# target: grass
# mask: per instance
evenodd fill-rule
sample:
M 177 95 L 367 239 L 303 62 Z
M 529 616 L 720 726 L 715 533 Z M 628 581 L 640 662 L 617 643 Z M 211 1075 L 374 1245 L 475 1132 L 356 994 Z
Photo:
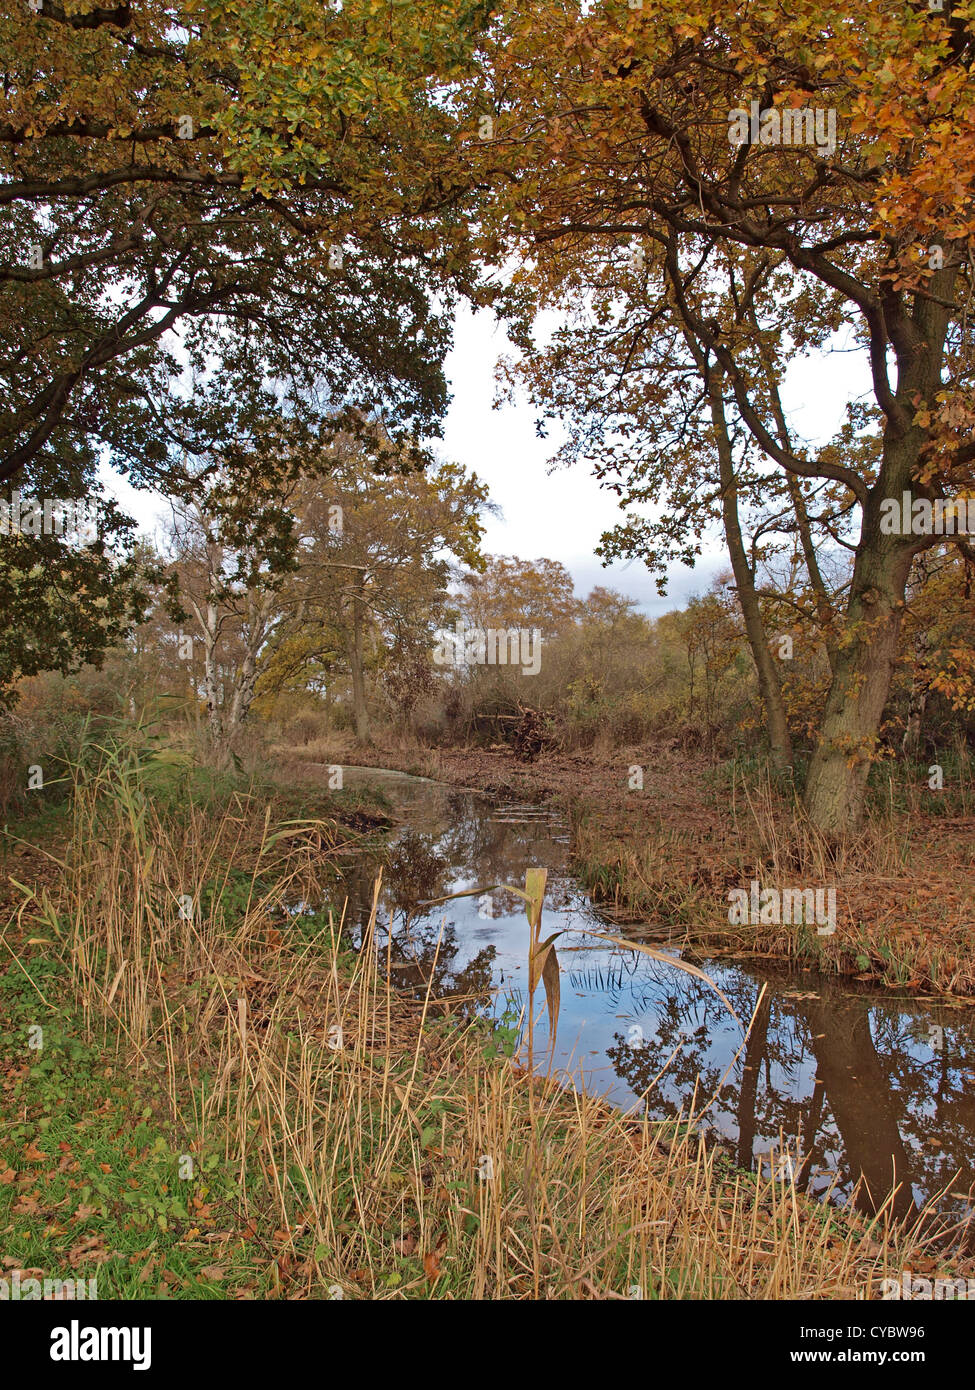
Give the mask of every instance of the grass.
M 582 796 L 571 804 L 575 872 L 603 909 L 621 923 L 637 924 L 650 935 L 702 951 L 779 957 L 813 966 L 821 972 L 870 978 L 886 986 L 969 996 L 975 993 L 975 932 L 971 888 L 975 875 L 971 829 L 963 812 L 973 804 L 970 763 L 944 761 L 949 800 L 917 784 L 910 769 L 887 774 L 887 793 L 875 785 L 864 829 L 837 852 L 806 821 L 790 784 L 758 764 L 739 761 L 711 770 L 702 779 L 708 801 L 690 813 L 693 823 L 677 832 L 671 815 L 655 799 L 629 801 L 625 818 L 605 797 L 597 804 Z M 835 889 L 838 908 L 836 932 L 824 935 L 801 926 L 728 923 L 729 889 L 746 887 L 754 880 L 763 885 Z
M 0 1237 L 6 1274 L 18 1267 L 23 1277 L 95 1278 L 100 1298 L 170 1297 L 172 1290 L 197 1299 L 220 1297 L 235 1289 L 269 1287 L 235 1220 L 228 1229 L 224 1202 L 237 1202 L 233 1176 L 218 1152 L 199 1156 L 196 1181 L 186 1181 L 186 1160 L 174 1152 L 171 1128 L 160 1116 L 165 1110 L 158 1087 L 134 1084 L 125 1067 L 80 1040 L 79 1018 L 63 1015 L 44 1023 L 43 1047 L 33 1053 L 24 1047 L 24 1035 L 38 1015 L 37 985 L 54 992 L 64 980 L 57 970 L 37 971 L 28 975 L 8 971 L 0 981 L 6 1024 L 1 1040 L 7 1064 L 3 1077 L 4 1112 L 17 1118 L 4 1126 L 0 1150 Z
M 633 1120 L 572 1086 L 510 1061 L 510 1019 L 498 1031 L 448 1002 L 398 996 L 385 981 L 370 920 L 360 950 L 351 950 L 335 894 L 335 854 L 350 832 L 325 816 L 275 819 L 272 803 L 228 787 L 197 798 L 161 776 L 150 749 L 122 745 L 78 774 L 56 886 L 25 888 L 0 937 L 4 1034 L 0 1155 L 0 1250 L 6 1267 L 99 1279 L 99 1296 L 478 1299 L 869 1298 L 918 1256 L 921 1227 L 897 1228 L 886 1207 L 873 1219 L 811 1201 L 785 1179 L 737 1171 L 686 1122 L 664 1126 Z M 329 896 L 337 906 L 292 923 L 282 905 Z

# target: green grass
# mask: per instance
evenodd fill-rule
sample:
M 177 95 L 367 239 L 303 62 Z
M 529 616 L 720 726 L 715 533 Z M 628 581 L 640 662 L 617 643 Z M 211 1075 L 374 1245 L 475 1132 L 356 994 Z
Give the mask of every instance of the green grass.
M 194 1141 L 177 1142 L 162 1119 L 165 1103 L 162 1087 L 143 1079 L 137 1087 L 127 1068 L 81 1040 L 81 1022 L 61 1004 L 68 992 L 65 967 L 47 958 L 35 956 L 27 967 L 13 962 L 0 977 L 0 1048 L 4 1122 L 0 1128 L 0 1252 L 7 1277 L 13 1268 L 41 1271 L 38 1278 L 98 1279 L 98 1298 L 224 1298 L 233 1292 L 254 1297 L 266 1296 L 274 1282 L 235 1210 L 238 1177 L 220 1154 L 198 1147 L 189 1155 L 182 1154 Z M 30 1032 L 42 1020 L 42 1036 Z

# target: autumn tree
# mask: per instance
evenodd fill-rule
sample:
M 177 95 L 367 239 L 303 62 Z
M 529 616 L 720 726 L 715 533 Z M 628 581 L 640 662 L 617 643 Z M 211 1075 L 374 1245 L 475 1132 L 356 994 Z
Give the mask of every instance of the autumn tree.
M 554 637 L 573 621 L 579 610 L 571 575 L 561 562 L 545 558 L 523 560 L 516 556 L 495 555 L 487 557 L 483 572 L 465 575 L 458 603 L 471 626 L 500 629 L 519 628 L 537 628 L 545 640 Z
M 489 504 L 486 486 L 457 463 L 444 462 L 420 472 L 401 456 L 404 471 L 376 471 L 377 460 L 390 468 L 389 444 L 380 437 L 371 451 L 349 436 L 339 440 L 320 463 L 321 479 L 304 481 L 292 502 L 298 537 L 298 568 L 282 595 L 292 607 L 280 633 L 280 654 L 270 653 L 262 686 L 271 689 L 279 673 L 287 669 L 292 685 L 303 660 L 321 659 L 323 634 L 326 648 L 339 651 L 351 681 L 356 735 L 365 742 L 371 734 L 366 681 L 370 663 L 376 670 L 392 661 L 405 668 L 418 661 L 430 664 L 434 631 L 445 613 L 452 560 L 476 571 L 480 566 L 481 515 Z
M 248 713 L 255 691 L 258 658 L 280 616 L 279 598 L 283 577 L 270 568 L 254 547 L 241 546 L 228 536 L 219 511 L 203 502 L 193 502 L 175 509 L 172 536 L 174 558 L 168 575 L 173 595 L 173 617 L 184 619 L 178 634 L 179 656 L 194 673 L 202 666 L 200 683 L 210 741 L 214 751 L 223 754 Z
M 697 715 L 703 717 L 705 741 L 711 741 L 716 730 L 718 693 L 722 679 L 732 666 L 740 646 L 740 632 L 726 595 L 715 589 L 706 595 L 692 598 L 679 616 L 679 628 L 685 644 L 689 678 L 689 712 L 692 719 Z
M 99 464 L 108 463 L 138 486 L 154 486 L 189 501 L 204 469 L 233 471 L 240 492 L 272 466 L 273 451 L 262 447 L 271 423 L 313 445 L 377 412 L 400 447 L 437 434 L 447 399 L 442 367 L 456 295 L 487 296 L 471 254 L 472 196 L 463 127 L 446 94 L 468 64 L 487 10 L 482 3 L 275 0 L 139 0 L 115 6 L 91 0 L 16 0 L 0 16 L 4 76 L 0 119 L 0 480 L 35 498 L 97 496 Z M 99 651 L 93 624 L 61 607 L 59 623 L 90 658 Z M 16 609 L 35 648 L 53 647 L 41 621 L 31 637 L 27 602 Z M 60 549 L 55 568 L 70 574 L 79 561 Z M 25 566 L 53 565 L 50 545 Z M 108 559 L 93 587 L 114 583 Z
M 449 183 L 458 147 L 457 122 L 437 91 L 464 65 L 483 6 L 446 7 L 435 0 L 378 8 L 356 0 L 337 6 L 290 0 L 268 7 L 253 0 L 146 0 L 107 9 L 82 0 L 11 6 L 0 22 L 6 76 L 0 122 L 4 329 L 0 367 L 8 387 L 0 420 L 0 478 L 10 479 L 45 450 L 63 456 L 101 444 L 139 478 L 161 464 L 176 433 L 182 448 L 208 447 L 217 427 L 252 404 L 270 378 L 307 402 L 313 386 L 337 400 L 401 415 L 418 437 L 436 420 L 443 398 L 444 315 L 433 310 L 427 296 L 476 285 L 467 247 L 464 182 Z M 211 399 L 180 400 L 170 332 L 183 329 L 192 367 L 214 385 Z
M 540 698 L 561 714 L 566 739 L 588 743 L 601 736 L 621 742 L 638 742 L 644 731 L 651 686 L 661 677 L 653 662 L 657 653 L 651 624 L 637 609 L 637 601 L 605 586 L 597 586 L 578 605 L 575 622 L 556 637 L 547 647 L 540 685 Z
M 547 347 L 505 367 L 509 380 L 527 384 L 534 403 L 569 427 L 566 440 L 555 457 L 560 464 L 588 462 L 601 482 L 618 494 L 626 519 L 603 537 L 596 551 L 605 558 L 640 558 L 655 576 L 659 591 L 664 592 L 674 560 L 693 566 L 705 534 L 718 523 L 723 529 L 764 708 L 773 758 L 782 768 L 792 762 L 791 742 L 776 660 L 771 651 L 759 594 L 760 567 L 773 550 L 789 543 L 790 533 L 810 530 L 806 504 L 797 482 L 790 491 L 762 465 L 754 444 L 728 415 L 719 371 L 708 373 L 706 386 L 699 379 L 706 357 L 664 293 L 654 299 L 648 277 L 625 258 L 601 262 L 596 251 L 591 258 L 592 287 L 567 296 L 568 320 L 555 331 Z M 823 582 L 814 546 L 809 547 L 813 577 Z
M 956 719 L 955 731 L 962 734 L 975 726 L 975 604 L 971 601 L 975 576 L 955 547 L 946 546 L 923 552 L 916 558 L 908 589 L 909 602 L 900 644 L 906 660 L 902 663 L 903 717 L 902 750 L 907 757 L 917 757 L 929 738 L 944 743 L 950 717 Z M 932 705 L 941 704 L 940 719 L 933 717 Z
M 499 15 L 481 78 L 480 99 L 497 113 L 497 139 L 484 154 L 485 174 L 496 190 L 495 218 L 528 257 L 522 279 L 536 306 L 561 302 L 567 291 L 587 292 L 595 258 L 627 260 L 646 281 L 650 303 L 665 309 L 709 413 L 722 413 L 784 477 L 837 489 L 829 504 L 848 519 L 835 533 L 851 547 L 852 573 L 831 634 L 832 679 L 804 792 L 808 817 L 830 838 L 857 825 L 890 685 L 911 563 L 939 538 L 881 527 L 885 504 L 903 498 L 953 497 L 971 486 L 974 457 L 968 266 L 974 229 L 973 27 L 968 7 L 946 3 L 941 13 L 918 7 L 753 4 L 736 11 L 734 25 L 707 4 L 691 10 L 673 0 L 644 0 L 643 6 L 554 4 Z M 864 358 L 877 414 L 873 440 L 862 436 L 848 452 L 839 438 L 815 450 L 783 435 L 776 403 L 790 358 L 845 327 Z M 822 137 L 791 139 L 801 110 L 821 113 Z M 644 390 L 648 411 L 669 399 L 667 378 L 652 371 Z
M 108 649 L 123 639 L 148 611 L 155 571 L 152 561 L 136 544 L 131 527 L 110 501 L 93 507 L 90 499 L 77 499 L 85 505 L 83 525 L 77 526 L 62 511 L 60 521 L 44 532 L 44 516 L 35 499 L 15 496 L 0 508 L 0 612 L 4 616 L 0 633 L 0 707 L 15 703 L 19 679 L 43 671 L 74 672 L 86 663 L 99 661 Z

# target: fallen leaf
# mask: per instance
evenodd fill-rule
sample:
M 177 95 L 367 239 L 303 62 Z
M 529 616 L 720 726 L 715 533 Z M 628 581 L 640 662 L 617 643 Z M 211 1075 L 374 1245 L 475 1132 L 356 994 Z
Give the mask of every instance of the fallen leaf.
M 68 1252 L 68 1261 L 73 1269 L 83 1260 L 99 1263 L 106 1261 L 111 1258 L 110 1252 L 100 1248 L 104 1236 L 96 1235 L 81 1241 Z

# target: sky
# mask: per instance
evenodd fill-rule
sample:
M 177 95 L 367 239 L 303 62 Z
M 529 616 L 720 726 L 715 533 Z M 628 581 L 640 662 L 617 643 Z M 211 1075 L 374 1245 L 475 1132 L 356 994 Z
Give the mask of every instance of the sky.
M 546 464 L 561 442 L 554 428 L 545 440 L 535 435 L 536 410 L 527 401 L 493 410 L 495 361 L 512 351 L 506 335 L 491 313 L 462 308 L 456 319 L 454 346 L 446 365 L 455 396 L 445 422 L 443 452 L 446 457 L 464 463 L 489 484 L 492 499 L 503 510 L 500 518 L 488 517 L 482 547 L 486 553 L 513 554 L 525 559 L 546 558 L 561 561 L 572 574 L 577 597 L 585 597 L 596 584 L 617 589 L 638 602 L 640 610 L 653 617 L 680 606 L 694 593 L 703 591 L 723 566 L 721 546 L 714 545 L 712 555 L 703 557 L 693 571 L 681 566 L 673 570 L 667 598 L 658 597 L 653 579 L 641 561 L 615 562 L 605 568 L 594 552 L 602 534 L 618 523 L 622 514 L 617 497 L 602 488 L 582 466 L 549 472 Z
M 549 473 L 546 463 L 561 442 L 555 431 L 546 440 L 535 437 L 536 411 L 528 402 L 493 410 L 495 361 L 512 351 L 506 335 L 491 314 L 463 309 L 457 315 L 454 346 L 446 364 L 455 397 L 445 422 L 444 455 L 474 469 L 490 486 L 492 499 L 502 508 L 502 518 L 488 518 L 483 547 L 487 553 L 514 554 L 526 559 L 541 557 L 562 561 L 574 578 L 577 597 L 583 597 L 596 585 L 611 586 L 637 601 L 641 611 L 652 617 L 683 606 L 691 596 L 705 592 L 717 574 L 731 567 L 725 546 L 717 534 L 692 569 L 676 563 L 669 572 L 666 597 L 658 596 L 654 580 L 641 561 L 617 562 L 605 567 L 594 553 L 602 533 L 614 526 L 623 515 L 618 498 L 598 484 L 582 465 Z M 797 360 L 787 374 L 781 395 L 793 433 L 814 443 L 830 438 L 842 422 L 851 390 L 866 391 L 868 386 L 862 354 L 837 349 L 830 354 Z
M 692 569 L 675 563 L 669 574 L 667 595 L 661 598 L 646 567 L 638 560 L 603 566 L 594 552 L 601 536 L 622 517 L 618 498 L 601 487 L 583 465 L 550 473 L 546 464 L 560 442 L 556 429 L 544 440 L 535 436 L 535 409 L 524 399 L 494 410 L 496 362 L 512 350 L 503 328 L 487 309 L 475 313 L 464 305 L 457 314 L 454 343 L 445 366 L 453 397 L 438 450 L 444 458 L 463 464 L 488 483 L 492 501 L 502 509 L 500 517 L 485 517 L 484 553 L 513 555 L 529 560 L 543 557 L 562 562 L 573 576 L 577 598 L 585 597 L 596 584 L 616 589 L 637 602 L 639 610 L 651 618 L 684 605 L 691 596 L 705 592 L 718 573 L 729 568 L 727 553 L 717 534 Z M 798 359 L 786 377 L 782 395 L 791 428 L 797 436 L 816 442 L 830 437 L 842 421 L 845 403 L 852 389 L 867 390 L 863 356 L 838 351 L 826 356 Z M 133 489 L 108 470 L 103 475 L 108 490 L 151 536 L 169 507 L 156 496 Z

